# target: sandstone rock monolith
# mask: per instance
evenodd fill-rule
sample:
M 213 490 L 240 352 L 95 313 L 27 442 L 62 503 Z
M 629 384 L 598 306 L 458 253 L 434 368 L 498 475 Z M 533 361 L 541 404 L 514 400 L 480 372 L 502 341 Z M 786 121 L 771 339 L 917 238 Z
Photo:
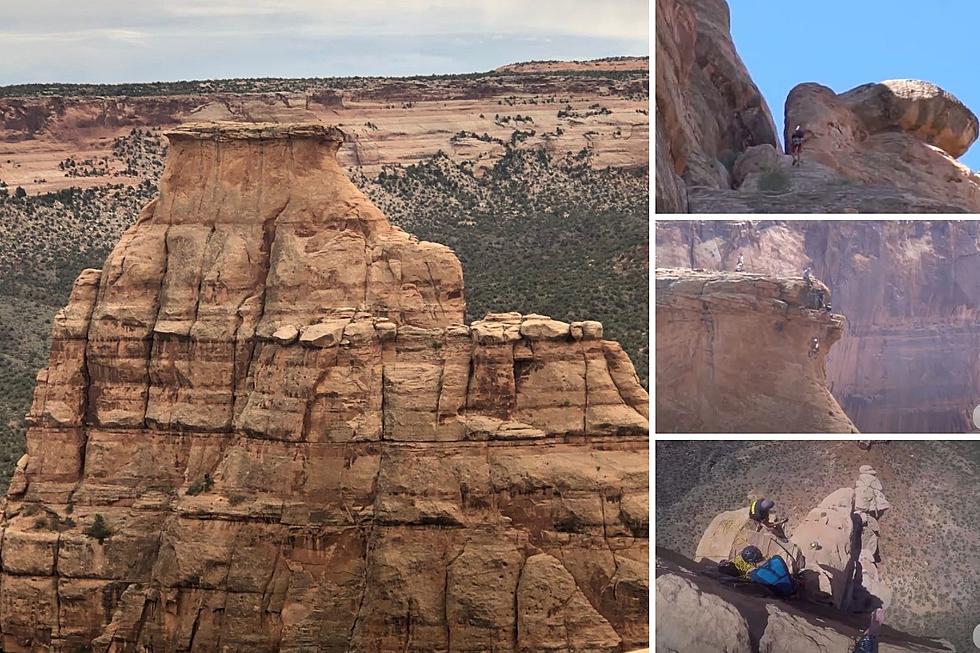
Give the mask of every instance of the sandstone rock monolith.
M 422 651 L 619 650 L 647 643 L 647 397 L 623 351 L 593 327 L 573 339 L 570 326 L 541 316 L 499 314 L 465 327 L 462 269 L 451 249 L 416 239 L 395 227 L 349 182 L 334 158 L 345 135 L 317 124 L 200 124 L 174 129 L 159 193 L 110 254 L 102 271 L 84 270 L 53 326 L 49 366 L 39 374 L 24 457 L 11 484 L 3 516 L 0 627 L 7 652 L 78 650 Z

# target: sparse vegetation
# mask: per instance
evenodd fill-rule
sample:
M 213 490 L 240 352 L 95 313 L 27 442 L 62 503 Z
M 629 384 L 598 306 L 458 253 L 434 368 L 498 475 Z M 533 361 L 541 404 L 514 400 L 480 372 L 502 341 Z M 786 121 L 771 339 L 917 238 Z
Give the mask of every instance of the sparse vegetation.
M 765 192 L 785 192 L 789 190 L 791 183 L 790 178 L 787 172 L 780 168 L 768 168 L 762 174 L 759 179 L 759 189 Z
M 99 544 L 103 544 L 105 540 L 111 537 L 112 533 L 101 514 L 97 513 L 94 517 L 93 523 L 83 531 L 86 536 L 97 540 Z

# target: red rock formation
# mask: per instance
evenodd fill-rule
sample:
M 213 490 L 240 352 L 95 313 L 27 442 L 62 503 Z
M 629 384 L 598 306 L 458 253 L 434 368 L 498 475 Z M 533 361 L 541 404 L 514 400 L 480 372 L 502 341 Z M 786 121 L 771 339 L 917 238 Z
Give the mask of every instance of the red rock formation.
M 825 367 L 826 355 L 841 336 L 846 322 L 842 316 L 814 309 L 814 297 L 801 278 L 778 278 L 752 274 L 657 268 L 656 273 L 656 424 L 658 432 L 857 432 L 854 426 L 827 388 Z M 829 301 L 829 291 L 818 281 L 813 288 L 823 291 Z M 816 351 L 812 347 L 814 338 L 820 346 Z
M 646 58 L 504 66 L 500 71 L 464 76 L 452 75 L 417 78 L 370 78 L 227 80 L 106 86 L 53 85 L 23 88 L 24 97 L 8 97 L 15 89 L 7 88 L 0 98 L 0 176 L 12 189 L 21 185 L 30 194 L 115 183 L 137 184 L 128 162 L 115 147 L 114 138 L 128 136 L 134 128 L 146 133 L 192 121 L 281 122 L 322 122 L 342 126 L 350 140 L 337 156 L 343 165 L 374 177 L 390 164 L 410 166 L 441 152 L 458 162 L 471 161 L 477 169 L 490 168 L 511 149 L 544 149 L 555 158 L 578 154 L 587 146 L 590 166 L 645 169 L 649 160 L 649 64 Z M 69 158 L 80 161 L 104 159 L 106 165 L 88 169 L 84 176 L 67 175 L 59 165 Z
M 728 4 L 723 0 L 658 0 L 656 18 L 657 41 L 656 132 L 656 207 L 660 213 L 840 213 L 844 212 L 901 213 L 932 212 L 980 212 L 980 175 L 956 161 L 978 137 L 978 118 L 952 94 L 927 81 L 893 80 L 863 85 L 839 94 L 817 83 L 799 83 L 785 100 L 784 145 L 797 124 L 802 126 L 806 135 L 803 166 L 792 166 L 792 157 L 782 154 L 769 109 L 738 55 L 731 37 Z
M 747 272 L 771 275 L 797 275 L 807 266 L 833 289 L 833 310 L 847 316 L 848 328 L 827 359 L 827 378 L 838 401 L 861 432 L 965 432 L 973 430 L 972 411 L 980 399 L 980 265 L 980 223 L 972 221 L 823 221 L 701 222 L 657 221 L 656 257 L 659 266 L 686 266 L 716 270 L 733 270 L 741 255 Z
M 85 270 L 53 326 L 50 364 L 38 377 L 25 457 L 19 462 L 4 511 L 0 619 L 4 650 L 324 650 L 553 650 L 616 651 L 645 643 L 647 615 L 647 398 L 619 345 L 602 340 L 599 323 L 561 323 L 540 315 L 497 314 L 465 327 L 461 265 L 448 247 L 419 241 L 395 227 L 349 182 L 334 158 L 343 133 L 316 125 L 193 125 L 170 132 L 171 149 L 158 196 L 110 254 L 103 271 Z
M 799 124 L 806 132 L 805 151 L 806 162 L 821 164 L 825 181 L 838 179 L 838 185 L 849 183 L 895 186 L 905 194 L 949 203 L 973 212 L 980 211 L 980 176 L 957 161 L 978 137 L 978 120 L 975 114 L 953 95 L 931 83 L 915 80 L 894 80 L 873 84 L 866 84 L 839 94 L 824 86 L 812 83 L 798 85 L 788 95 L 785 105 L 786 143 L 789 131 Z
M 739 154 L 752 146 L 778 143 L 775 126 L 769 108 L 738 55 L 731 38 L 729 9 L 724 0 L 657 0 L 656 15 L 657 55 L 656 59 L 657 181 L 656 207 L 659 212 L 683 212 L 687 210 L 685 185 L 727 189 L 731 187 L 729 168 Z

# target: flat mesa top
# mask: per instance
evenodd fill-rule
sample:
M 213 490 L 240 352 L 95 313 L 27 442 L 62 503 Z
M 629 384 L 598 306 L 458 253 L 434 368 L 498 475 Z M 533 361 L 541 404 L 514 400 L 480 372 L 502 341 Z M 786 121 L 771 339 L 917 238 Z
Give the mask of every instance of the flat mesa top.
M 312 139 L 324 141 L 341 142 L 345 141 L 345 133 L 337 127 L 312 122 L 298 123 L 248 122 L 237 122 L 223 121 L 218 122 L 187 123 L 176 127 L 163 133 L 171 140 L 178 139 L 215 140 L 221 141 L 232 140 L 271 140 L 294 139 Z

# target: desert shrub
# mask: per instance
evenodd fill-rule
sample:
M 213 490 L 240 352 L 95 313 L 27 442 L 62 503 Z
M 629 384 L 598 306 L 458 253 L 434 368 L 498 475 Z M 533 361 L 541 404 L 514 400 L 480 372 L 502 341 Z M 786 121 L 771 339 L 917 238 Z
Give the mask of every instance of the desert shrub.
M 780 168 L 768 168 L 762 175 L 759 180 L 759 189 L 766 192 L 787 192 L 790 188 L 790 179 L 788 173 L 784 170 Z
M 105 521 L 102 515 L 97 513 L 94 518 L 93 524 L 83 531 L 85 535 L 94 539 L 98 540 L 100 544 L 103 544 L 105 539 L 111 537 L 112 533 Z
M 209 474 L 205 474 L 202 479 L 196 482 L 189 487 L 186 494 L 190 496 L 194 496 L 211 490 L 213 486 L 213 480 Z

